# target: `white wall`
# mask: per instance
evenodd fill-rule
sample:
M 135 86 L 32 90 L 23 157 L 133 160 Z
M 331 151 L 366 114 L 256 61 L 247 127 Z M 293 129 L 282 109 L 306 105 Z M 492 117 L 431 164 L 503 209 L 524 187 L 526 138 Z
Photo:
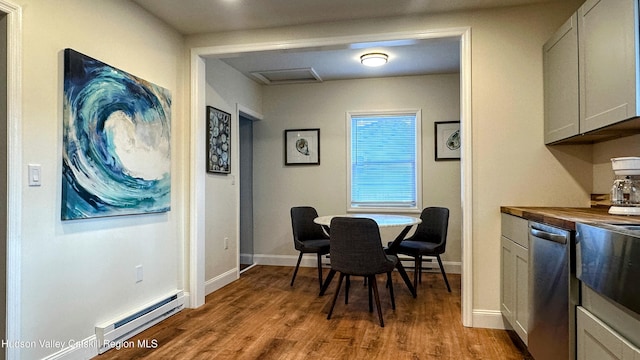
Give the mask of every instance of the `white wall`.
M 333 81 L 316 84 L 304 84 L 269 86 L 264 87 L 264 121 L 254 124 L 255 182 L 254 203 L 256 216 L 254 228 L 255 252 L 258 257 L 267 258 L 271 255 L 290 255 L 289 261 L 294 264 L 298 254 L 293 247 L 289 211 L 292 206 L 305 205 L 314 206 L 320 214 L 342 214 L 347 212 L 347 154 L 346 113 L 351 111 L 399 110 L 422 109 L 423 206 L 443 206 L 451 209 L 449 244 L 443 260 L 461 262 L 460 162 L 435 162 L 434 157 L 434 121 L 459 120 L 460 98 L 459 74 Z M 320 166 L 284 166 L 283 151 L 283 135 L 284 129 L 320 128 Z M 401 229 L 390 229 L 382 233 L 386 240 L 392 240 Z
M 22 7 L 23 91 L 22 145 L 24 169 L 21 275 L 22 281 L 20 333 L 23 341 L 58 340 L 66 343 L 70 340 L 83 340 L 95 334 L 95 325 L 149 302 L 171 290 L 184 288 L 185 179 L 188 172 L 188 118 L 185 112 L 185 53 L 183 37 L 129 1 L 67 0 L 15 0 Z M 170 90 L 172 95 L 171 134 L 172 178 L 171 211 L 163 214 L 129 216 L 62 222 L 60 218 L 61 197 L 63 49 L 69 47 Z M 42 187 L 27 187 L 26 168 L 29 163 L 42 164 Z M 39 347 L 20 350 L 24 359 L 40 358 L 62 349 Z M 138 264 L 144 266 L 144 279 L 140 284 L 135 282 L 135 268 Z
M 218 59 L 209 59 L 206 63 L 206 104 L 231 114 L 232 129 L 231 134 L 231 174 L 206 174 L 205 187 L 205 279 L 207 285 L 206 293 L 220 286 L 215 283 L 216 278 L 230 272 L 234 272 L 233 277 L 237 278 L 239 259 L 238 241 L 239 235 L 239 171 L 238 140 L 239 129 L 237 113 L 237 103 L 258 113 L 262 112 L 262 94 L 260 85 L 251 80 Z M 229 237 L 229 249 L 224 249 L 224 237 Z
M 471 27 L 471 102 L 473 153 L 473 203 L 465 205 L 473 208 L 473 302 L 474 314 L 478 315 L 478 325 L 482 325 L 481 317 L 486 314 L 499 322 L 499 307 L 500 205 L 574 206 L 588 206 L 593 174 L 590 154 L 586 155 L 584 149 L 554 150 L 543 145 L 542 45 L 581 3 L 576 0 L 494 10 L 384 19 L 373 21 L 355 21 L 261 30 L 212 34 L 187 37 L 187 47 L 194 47 L 258 44 L 275 42 L 300 44 L 304 39 L 311 39 L 405 32 L 414 32 L 457 27 Z M 284 219 L 280 222 L 273 237 L 284 238 Z M 287 253 L 291 250 L 284 244 L 268 251 Z M 313 200 L 303 191 L 296 200 L 300 202 Z M 291 191 L 305 190 L 300 184 Z M 328 205 L 320 205 L 321 209 L 329 209 Z M 257 184 L 262 180 L 256 177 Z M 304 173 L 312 170 L 300 170 Z

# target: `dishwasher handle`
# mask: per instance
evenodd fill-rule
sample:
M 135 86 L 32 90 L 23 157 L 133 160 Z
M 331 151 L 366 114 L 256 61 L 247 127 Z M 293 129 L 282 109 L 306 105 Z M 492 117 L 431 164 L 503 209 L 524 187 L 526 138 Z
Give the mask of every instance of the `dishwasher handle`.
M 545 231 L 531 227 L 530 230 L 531 235 L 543 239 L 555 242 L 562 244 L 566 244 L 567 242 L 567 237 L 564 235 L 556 234 Z

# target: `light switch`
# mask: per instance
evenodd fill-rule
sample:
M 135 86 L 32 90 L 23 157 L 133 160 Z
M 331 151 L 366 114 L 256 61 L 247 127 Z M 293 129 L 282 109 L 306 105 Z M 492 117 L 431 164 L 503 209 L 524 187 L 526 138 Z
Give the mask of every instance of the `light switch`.
M 28 175 L 29 179 L 28 182 L 29 186 L 41 186 L 41 165 L 39 164 L 29 164 L 28 167 Z

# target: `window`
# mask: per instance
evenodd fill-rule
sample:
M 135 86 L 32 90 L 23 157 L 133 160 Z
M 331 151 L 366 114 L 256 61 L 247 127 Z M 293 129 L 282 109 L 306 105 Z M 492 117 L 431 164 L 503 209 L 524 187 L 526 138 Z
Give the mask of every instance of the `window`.
M 420 188 L 421 164 L 420 151 L 421 147 L 420 134 L 421 113 L 419 109 L 410 111 L 394 112 L 347 113 L 349 162 L 348 179 L 349 209 L 353 211 L 374 210 L 399 211 L 416 210 L 421 208 L 421 192 Z

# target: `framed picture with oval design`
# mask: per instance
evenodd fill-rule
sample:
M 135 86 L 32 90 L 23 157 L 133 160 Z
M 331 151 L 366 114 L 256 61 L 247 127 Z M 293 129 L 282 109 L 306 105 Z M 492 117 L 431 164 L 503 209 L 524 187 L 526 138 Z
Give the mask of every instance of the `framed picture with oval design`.
M 461 137 L 460 136 L 460 121 L 446 121 L 444 122 L 435 122 L 435 161 L 460 160 Z
M 320 165 L 320 129 L 293 129 L 284 131 L 285 143 L 285 165 Z
M 231 169 L 231 114 L 207 105 L 207 129 L 206 133 L 207 137 L 207 163 L 206 168 L 208 173 L 216 173 L 229 174 Z

